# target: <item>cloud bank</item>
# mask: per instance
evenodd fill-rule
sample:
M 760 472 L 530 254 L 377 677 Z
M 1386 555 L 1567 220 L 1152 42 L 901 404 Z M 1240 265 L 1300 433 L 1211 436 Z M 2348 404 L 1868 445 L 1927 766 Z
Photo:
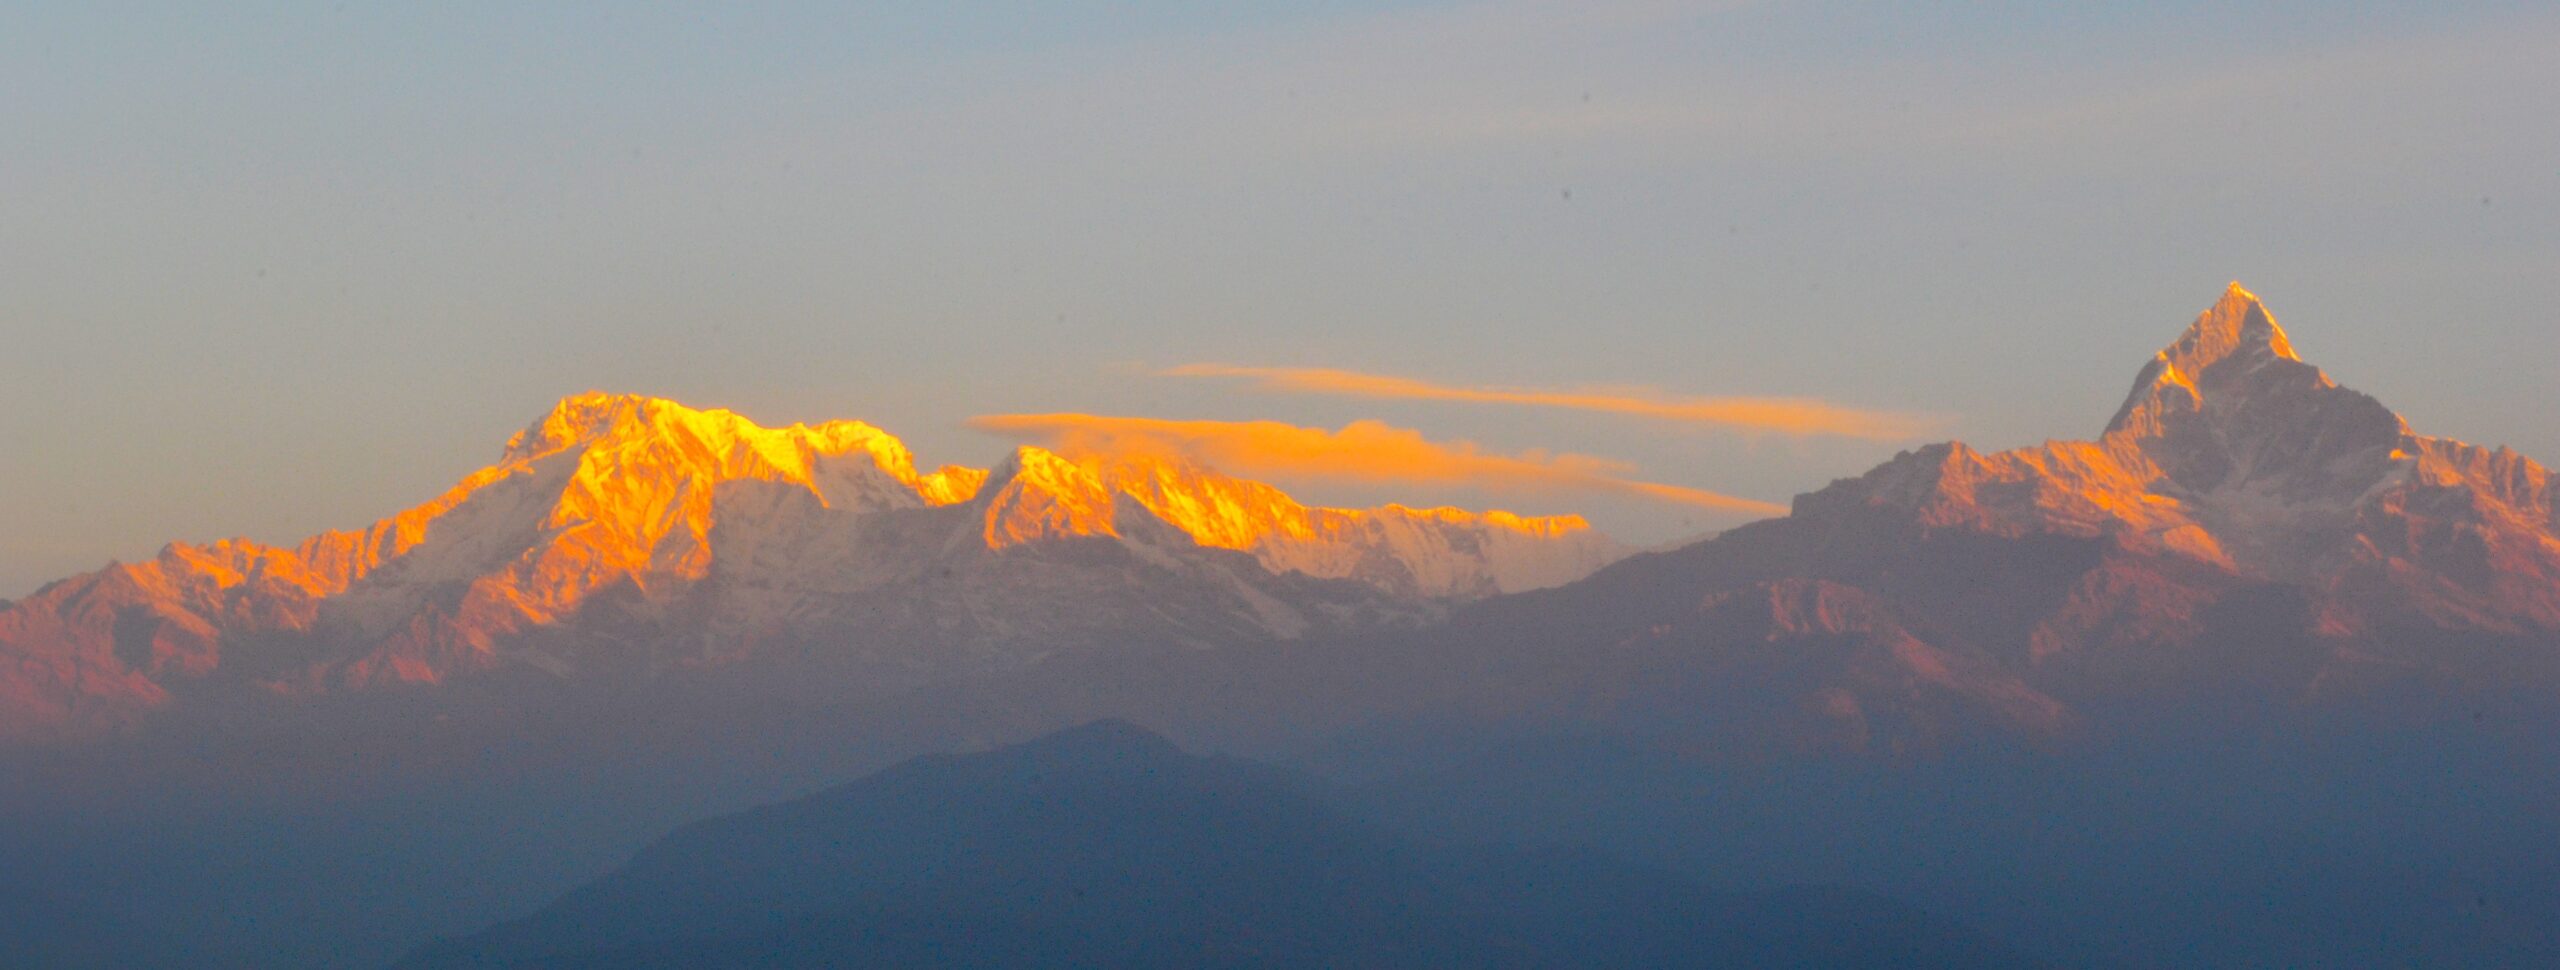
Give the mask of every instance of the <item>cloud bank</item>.
M 1324 368 L 1258 367 L 1194 362 L 1158 371 L 1163 376 L 1247 379 L 1257 387 L 1274 391 L 1385 399 L 1431 400 L 1541 407 L 1627 415 L 1667 421 L 1802 436 L 1828 435 L 1879 441 L 1909 440 L 1927 435 L 1944 423 L 1940 418 L 1905 413 L 1854 409 L 1805 398 L 1694 397 L 1667 396 L 1641 389 L 1608 392 L 1543 388 L 1504 388 L 1445 385 L 1412 378 Z

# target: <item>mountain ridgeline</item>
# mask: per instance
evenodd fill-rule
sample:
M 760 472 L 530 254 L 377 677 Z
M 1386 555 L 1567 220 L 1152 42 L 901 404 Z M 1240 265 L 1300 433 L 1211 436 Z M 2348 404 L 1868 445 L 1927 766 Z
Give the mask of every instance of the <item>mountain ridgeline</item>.
M 786 655 L 810 662 L 843 682 L 896 683 L 1021 666 L 1050 656 L 1144 644 L 1231 646 L 1432 620 L 1447 604 L 1575 580 L 1627 551 L 1578 520 L 1392 506 L 1364 511 L 1305 507 L 1273 487 L 1225 476 L 1168 454 L 1063 455 L 1023 446 L 992 470 L 951 467 L 921 473 L 900 441 L 859 421 L 764 429 L 734 414 L 634 396 L 587 394 L 568 399 L 508 441 L 501 459 L 435 499 L 356 532 L 328 532 L 286 549 L 243 540 L 169 545 L 155 558 L 60 581 L 0 613 L 0 740 L 47 743 L 131 729 L 170 707 L 517 676 L 615 681 Z
M 2149 361 L 2093 437 L 1987 453 L 1955 441 L 1918 448 L 1795 499 L 1790 512 L 1669 551 L 1634 553 L 1570 519 L 1414 509 L 1326 510 L 1175 457 L 1020 450 L 992 469 L 919 469 L 895 438 L 854 421 L 776 429 L 652 399 L 588 394 L 563 402 L 447 495 L 369 527 L 281 547 L 222 541 L 66 579 L 0 612 L 0 863 L 23 875 L 17 918 L 0 920 L 0 964 L 786 966 L 936 952 L 958 962 L 1636 965 L 1689 953 L 1766 966 L 1888 952 L 2126 967 L 2560 965 L 2560 561 L 2560 500 L 2546 468 L 2516 453 L 2428 435 L 2305 360 L 2260 300 L 2235 284 Z M 1193 755 L 1113 718 L 1291 770 Z
M 2290 716 L 2422 700 L 2462 711 L 2560 696 L 2560 499 L 2547 469 L 2514 452 L 2418 434 L 2390 410 L 2303 361 L 2259 299 L 2236 285 L 2143 368 L 2127 400 L 2098 437 L 1986 454 L 1956 442 L 1923 447 L 1795 500 L 1793 511 L 1675 551 L 1635 556 L 1571 586 L 1484 602 L 1413 639 L 1416 654 L 1473 671 L 1446 677 L 1448 701 L 1481 710 L 1560 711 L 1728 754 L 1931 751 L 1970 736 L 2056 743 L 2178 706 L 2212 717 Z

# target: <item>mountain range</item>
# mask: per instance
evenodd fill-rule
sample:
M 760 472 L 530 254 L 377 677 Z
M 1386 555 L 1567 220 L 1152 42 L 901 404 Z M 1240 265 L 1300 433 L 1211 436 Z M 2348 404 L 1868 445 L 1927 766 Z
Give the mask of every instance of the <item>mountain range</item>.
M 857 421 L 767 429 L 729 412 L 594 392 L 565 400 L 509 440 L 499 460 L 435 499 L 358 531 L 322 533 L 288 549 L 241 540 L 167 546 L 156 558 L 62 580 L 0 612 L 0 737 L 34 742 L 126 731 L 173 707 L 254 708 L 294 697 L 508 678 L 638 684 L 746 663 L 878 694 L 1120 658 L 1206 654 L 1225 664 L 1246 644 L 1286 644 L 1316 672 L 1398 656 L 1427 657 L 1414 677 L 1351 677 L 1399 692 L 1364 702 L 1391 709 L 1456 689 L 1552 695 L 1581 683 L 1622 719 L 1682 718 L 1716 691 L 1732 725 L 1780 746 L 1896 750 L 1976 731 L 2051 739 L 2084 725 L 2089 707 L 2152 694 L 2257 688 L 2299 701 L 2382 690 L 2560 682 L 2560 500 L 2546 468 L 2516 453 L 2417 433 L 2395 412 L 2304 361 L 2263 303 L 2236 283 L 2142 369 L 2099 435 L 1986 454 L 1957 441 L 1917 449 L 1797 499 L 1790 513 L 1671 551 L 1638 555 L 1575 519 L 1436 509 L 1323 509 L 1170 454 L 1016 451 L 992 469 L 920 469 L 895 437 Z M 1519 677 L 1440 673 L 1509 662 Z
M 1736 724 L 1788 746 L 1909 747 L 1968 730 L 2062 737 L 2110 698 L 2255 685 L 2300 700 L 2427 681 L 2503 684 L 2554 680 L 2560 615 L 2560 504 L 2547 469 L 2516 453 L 2415 433 L 2399 415 L 2306 362 L 2260 300 L 2236 284 L 2142 368 L 2123 403 L 2095 438 L 1986 453 L 1957 441 L 1920 448 L 1797 499 L 1790 514 L 1668 552 L 1638 555 L 1578 520 L 1447 509 L 1323 509 L 1170 454 L 1016 452 L 992 469 L 919 469 L 900 441 L 859 421 L 767 429 L 729 412 L 596 392 L 569 398 L 510 439 L 499 460 L 435 499 L 358 531 L 322 533 L 288 549 L 239 540 L 167 546 L 156 558 L 62 580 L 0 612 L 0 736 L 36 742 L 126 730 L 173 706 L 257 706 L 280 698 L 509 676 L 628 683 L 752 661 L 879 693 L 1114 657 L 1290 642 L 1311 655 L 1342 645 L 1362 663 L 1382 636 L 1461 668 L 1528 653 L 1532 694 L 1587 680 L 1633 718 L 1651 695 L 1672 709 L 1697 707 L 1694 688 L 1733 691 L 1717 709 L 1763 711 Z M 1490 676 L 1441 678 L 1447 687 L 1501 682 Z M 1382 705 L 1434 696 L 1427 682 Z
M 2246 702 L 2209 705 L 2225 713 L 2310 707 L 2398 693 L 2471 698 L 2560 688 L 2560 500 L 2546 468 L 2518 454 L 2415 433 L 2397 414 L 2303 361 L 2259 299 L 2236 284 L 2142 369 L 2125 402 L 2097 437 L 1985 454 L 1956 441 L 1903 452 L 1869 472 L 1798 497 L 1790 513 L 1674 550 L 1633 556 L 1573 585 L 1481 602 L 1410 639 L 1423 667 L 1458 664 L 1471 672 L 1438 677 L 1477 709 L 1568 710 L 1633 731 L 1693 735 L 1708 748 L 1882 751 L 1934 748 L 1969 732 L 2058 742 L 2121 710 L 2156 710 L 2167 700 L 2244 695 Z
M 626 679 L 793 650 L 821 654 L 829 666 L 888 682 L 1018 666 L 1055 655 L 1140 641 L 1223 647 L 1434 619 L 1451 603 L 1572 581 L 1630 551 L 1577 519 L 1392 506 L 1363 510 L 1306 507 L 1269 485 L 1228 477 L 1170 454 L 1067 456 L 1025 445 L 992 469 L 949 467 L 921 473 L 900 441 L 860 421 L 765 429 L 735 414 L 644 397 L 593 393 L 570 397 L 509 440 L 500 459 L 433 500 L 356 531 L 323 533 L 287 549 L 240 539 L 166 546 L 156 558 L 58 581 L 0 613 L 0 738 L 46 739 L 123 729 L 182 699 L 323 693 L 533 670 L 566 678 Z
M 1916 448 L 1796 498 L 1789 513 L 1673 548 L 1636 552 L 1572 519 L 1400 508 L 1321 510 L 1174 455 L 1018 451 L 991 469 L 920 470 L 894 438 L 853 421 L 776 429 L 655 399 L 587 394 L 564 401 L 446 495 L 370 527 L 280 548 L 233 539 L 63 580 L 0 610 L 0 866 L 26 875 L 0 929 L 0 962 L 314 966 L 447 959 L 537 937 L 582 960 L 678 959 L 736 926 L 685 926 L 687 865 L 777 836 L 777 820 L 822 819 L 812 838 L 871 827 L 994 840 L 998 830 L 889 810 L 1028 804 L 1006 745 L 1102 719 L 1130 719 L 1198 748 L 1282 762 L 1324 783 L 1246 799 L 1306 808 L 1285 826 L 1312 860 L 1357 842 L 1429 862 L 1372 888 L 1439 893 L 1468 865 L 1644 887 L 1703 919 L 1780 885 L 1838 885 L 1960 920 L 2036 956 L 2076 965 L 2551 966 L 2560 946 L 2560 668 L 2560 503 L 2545 467 L 2512 452 L 2428 435 L 2310 363 L 2257 297 L 2235 284 L 2151 359 L 2091 438 L 1988 452 L 1955 441 Z M 804 923 L 748 927 L 770 946 L 804 953 L 952 922 L 861 883 Z M 926 896 L 1001 920 L 967 925 L 1038 949 L 1093 928 L 985 895 L 989 882 L 926 882 Z M 579 938 L 578 901 L 647 891 L 682 939 Z M 1084 740 L 1176 779 L 1227 774 L 1116 728 Z M 1033 853 L 1022 872 L 1064 892 L 1072 866 Z M 1448 854 L 1438 835 L 1516 848 Z M 925 783 L 969 775 L 982 801 Z

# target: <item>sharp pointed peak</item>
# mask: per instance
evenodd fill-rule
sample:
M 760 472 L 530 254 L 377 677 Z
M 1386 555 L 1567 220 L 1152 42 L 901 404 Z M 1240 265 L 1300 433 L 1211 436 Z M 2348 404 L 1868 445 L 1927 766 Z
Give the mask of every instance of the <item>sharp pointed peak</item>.
M 2190 374 L 2236 353 L 2262 350 L 2275 357 L 2300 361 L 2288 337 L 2259 297 L 2236 280 L 2229 283 L 2215 303 L 2199 315 L 2179 339 L 2161 352 L 2161 356 Z
M 2156 353 L 2137 376 L 2130 394 L 2108 425 L 2110 434 L 2123 427 L 2160 394 L 2172 392 L 2190 397 L 2198 394 L 2206 371 L 2231 360 L 2247 366 L 2280 360 L 2302 363 L 2285 332 L 2257 295 L 2235 280 L 2227 285 L 2220 297 L 2194 320 L 2173 342 Z

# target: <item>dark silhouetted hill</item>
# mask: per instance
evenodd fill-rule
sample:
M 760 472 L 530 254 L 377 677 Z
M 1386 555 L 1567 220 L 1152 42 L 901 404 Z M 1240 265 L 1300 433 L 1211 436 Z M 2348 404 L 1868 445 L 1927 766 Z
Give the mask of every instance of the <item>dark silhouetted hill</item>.
M 2003 946 L 1958 926 L 1855 891 L 1811 889 L 1759 894 L 1713 893 L 1667 873 L 1621 864 L 1593 854 L 1429 845 L 1349 820 L 1323 807 L 1293 776 L 1251 762 L 1188 756 L 1160 737 L 1124 722 L 1103 721 L 983 754 L 922 758 L 822 794 L 689 826 L 643 852 L 625 868 L 519 921 L 422 951 L 404 967 L 719 967 L 960 966 L 1571 967 L 1616 966 L 1994 967 L 2027 965 Z

